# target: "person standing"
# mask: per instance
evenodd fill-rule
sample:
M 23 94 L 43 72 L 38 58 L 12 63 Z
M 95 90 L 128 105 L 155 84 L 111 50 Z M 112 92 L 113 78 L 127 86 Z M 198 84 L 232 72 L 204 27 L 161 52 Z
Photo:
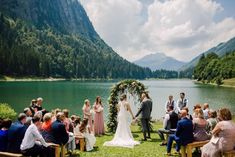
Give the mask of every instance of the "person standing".
M 204 103 L 203 108 L 204 117 L 207 121 L 208 118 L 209 106 L 209 104 L 208 103 Z
M 141 95 L 141 100 L 142 100 L 140 109 L 138 111 L 136 115 L 135 116 L 136 119 L 141 113 L 141 120 L 143 136 L 143 141 L 145 141 L 148 139 L 146 138 L 151 138 L 150 135 L 150 121 L 152 109 L 152 101 L 149 96 L 147 92 L 143 92 Z M 146 134 L 147 132 L 148 136 Z
M 102 103 L 101 98 L 100 96 L 97 96 L 96 101 L 94 104 L 93 109 L 95 113 L 94 118 L 94 131 L 95 135 L 103 135 L 105 133 L 104 126 L 103 111 L 103 107 Z
M 84 117 L 85 118 L 89 119 L 88 120 L 88 124 L 92 132 L 93 130 L 92 119 L 92 115 L 91 111 L 90 102 L 87 98 L 84 103 L 83 110 L 82 108 Z
M 168 108 L 169 106 L 173 106 L 173 110 L 175 111 L 175 109 L 176 105 L 174 99 L 173 101 L 173 96 L 171 95 L 169 95 L 169 99 L 168 99 L 165 104 L 165 108 L 166 114 L 168 112 Z
M 177 108 L 179 114 L 184 107 L 188 107 L 188 99 L 185 98 L 185 94 L 186 93 L 182 92 L 180 94 L 180 99 L 178 99 L 177 104 Z

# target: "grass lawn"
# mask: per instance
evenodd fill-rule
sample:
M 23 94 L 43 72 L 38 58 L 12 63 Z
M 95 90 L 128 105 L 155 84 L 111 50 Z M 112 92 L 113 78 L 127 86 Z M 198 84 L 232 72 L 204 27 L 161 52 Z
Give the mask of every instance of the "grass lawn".
M 235 87 L 235 78 L 231 78 L 233 79 L 229 79 L 223 80 L 223 85 L 228 86 L 230 86 Z
M 96 150 L 92 152 L 80 152 L 80 156 L 83 157 L 163 157 L 165 152 L 166 152 L 166 147 L 164 146 L 158 146 L 161 142 L 160 138 L 156 132 L 156 130 L 162 127 L 162 123 L 156 123 L 152 126 L 154 126 L 154 130 L 155 132 L 151 134 L 151 140 L 145 141 L 141 143 L 142 144 L 135 146 L 132 150 L 131 148 L 111 147 L 104 147 L 103 144 L 105 141 L 109 141 L 113 138 L 113 134 L 109 135 L 105 135 L 101 137 L 97 137 L 96 139 L 97 139 L 96 145 L 98 146 L 98 150 Z M 139 130 L 139 126 L 132 126 L 131 128 L 133 136 L 134 136 L 135 140 L 139 140 L 143 137 L 142 134 Z M 175 150 L 173 149 L 172 153 Z

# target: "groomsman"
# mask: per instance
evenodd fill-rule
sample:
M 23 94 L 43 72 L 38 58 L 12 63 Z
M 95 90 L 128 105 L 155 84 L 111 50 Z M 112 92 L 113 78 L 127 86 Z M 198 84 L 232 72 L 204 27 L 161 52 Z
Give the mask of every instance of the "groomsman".
M 150 135 L 150 121 L 152 109 L 152 101 L 149 96 L 148 93 L 144 92 L 141 95 L 141 100 L 142 100 L 140 109 L 139 110 L 135 116 L 135 118 L 139 116 L 140 113 L 141 115 L 141 120 L 143 135 L 144 139 L 142 140 L 145 141 L 148 139 L 146 138 L 151 138 Z M 148 136 L 146 134 L 147 132 Z
M 179 114 L 184 107 L 188 107 L 188 99 L 185 98 L 185 93 L 181 92 L 180 95 L 180 99 L 178 99 L 177 104 L 177 108 Z
M 165 109 L 166 113 L 167 113 L 170 106 L 174 107 L 173 108 L 173 111 L 177 110 L 176 109 L 176 104 L 174 100 L 172 95 L 169 95 L 169 99 L 166 101 L 165 105 Z

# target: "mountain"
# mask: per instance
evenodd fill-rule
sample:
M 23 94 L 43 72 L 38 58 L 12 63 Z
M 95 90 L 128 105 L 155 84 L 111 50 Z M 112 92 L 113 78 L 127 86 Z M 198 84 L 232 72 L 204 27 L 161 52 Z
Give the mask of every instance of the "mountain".
M 231 39 L 226 42 L 218 44 L 218 45 L 202 53 L 196 57 L 188 63 L 184 65 L 179 69 L 182 71 L 190 71 L 190 68 L 192 71 L 195 66 L 196 66 L 200 59 L 203 54 L 206 55 L 213 52 L 214 53 L 218 55 L 220 57 L 224 56 L 226 53 L 230 53 L 234 51 L 235 51 L 235 37 Z
M 169 57 L 162 53 L 157 53 L 153 54 L 147 55 L 140 59 L 136 61 L 133 62 L 138 65 L 143 67 L 147 67 L 151 69 L 153 71 L 162 69 L 169 70 L 177 70 L 185 64 L 186 63 L 177 60 L 171 57 Z
M 129 62 L 121 57 L 110 47 L 102 40 L 93 27 L 84 9 L 78 0 L 1 0 L 0 5 L 0 75 L 23 76 L 57 77 L 74 78 L 137 78 L 141 79 L 151 76 L 151 70 L 147 68 L 143 68 Z

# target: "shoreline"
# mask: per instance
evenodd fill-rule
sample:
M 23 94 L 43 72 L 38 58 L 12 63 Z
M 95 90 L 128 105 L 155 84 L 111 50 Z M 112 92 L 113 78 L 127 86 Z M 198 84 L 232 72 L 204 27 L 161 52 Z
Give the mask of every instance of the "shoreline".
M 193 80 L 193 82 L 199 84 L 208 85 L 220 87 L 233 88 L 235 88 L 235 78 L 230 78 L 232 79 L 227 79 L 223 80 L 223 84 L 219 85 L 218 85 L 215 83 L 204 83 L 201 81 Z

